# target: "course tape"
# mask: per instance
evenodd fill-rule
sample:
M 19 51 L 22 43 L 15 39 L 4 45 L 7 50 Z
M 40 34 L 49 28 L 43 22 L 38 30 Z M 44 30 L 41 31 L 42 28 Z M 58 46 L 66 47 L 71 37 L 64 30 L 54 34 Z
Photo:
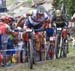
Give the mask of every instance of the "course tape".
M 1 51 L 19 51 L 17 50 L 22 51 L 23 50 L 24 52 L 24 49 L 7 49 L 5 50 L 0 50 Z

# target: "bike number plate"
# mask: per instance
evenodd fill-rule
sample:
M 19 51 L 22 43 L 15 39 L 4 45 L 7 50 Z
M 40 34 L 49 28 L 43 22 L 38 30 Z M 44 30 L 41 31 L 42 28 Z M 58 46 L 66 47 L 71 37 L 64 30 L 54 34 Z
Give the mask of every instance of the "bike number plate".
M 63 29 L 61 28 L 57 28 L 58 31 L 61 31 Z

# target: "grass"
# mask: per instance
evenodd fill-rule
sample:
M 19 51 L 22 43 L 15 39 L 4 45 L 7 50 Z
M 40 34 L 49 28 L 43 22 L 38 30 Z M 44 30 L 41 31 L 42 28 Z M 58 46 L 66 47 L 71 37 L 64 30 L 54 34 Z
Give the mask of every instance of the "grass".
M 72 47 L 71 43 L 70 46 L 69 51 L 70 51 L 67 58 L 58 59 L 46 61 L 39 62 L 35 65 L 34 66 L 33 70 L 31 70 L 29 69 L 27 64 L 20 64 L 13 66 L 4 68 L 0 68 L 0 71 L 75 71 L 75 48 L 72 48 Z

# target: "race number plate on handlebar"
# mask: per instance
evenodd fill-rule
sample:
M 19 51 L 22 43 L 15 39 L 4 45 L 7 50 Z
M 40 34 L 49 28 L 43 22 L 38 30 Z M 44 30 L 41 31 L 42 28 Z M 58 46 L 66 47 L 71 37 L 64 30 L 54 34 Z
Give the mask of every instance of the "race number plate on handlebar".
M 58 31 L 61 31 L 63 29 L 61 28 L 57 28 Z

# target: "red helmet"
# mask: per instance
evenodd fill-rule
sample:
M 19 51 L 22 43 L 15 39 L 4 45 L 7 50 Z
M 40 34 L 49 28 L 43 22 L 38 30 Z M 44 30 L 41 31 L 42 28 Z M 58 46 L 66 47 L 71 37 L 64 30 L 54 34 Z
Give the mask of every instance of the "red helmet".
M 1 19 L 4 20 L 9 20 L 9 17 L 7 16 L 2 16 Z
M 1 19 L 3 21 L 6 23 L 9 23 L 11 21 L 11 17 L 7 16 L 2 16 Z

